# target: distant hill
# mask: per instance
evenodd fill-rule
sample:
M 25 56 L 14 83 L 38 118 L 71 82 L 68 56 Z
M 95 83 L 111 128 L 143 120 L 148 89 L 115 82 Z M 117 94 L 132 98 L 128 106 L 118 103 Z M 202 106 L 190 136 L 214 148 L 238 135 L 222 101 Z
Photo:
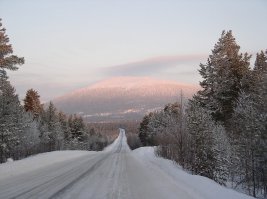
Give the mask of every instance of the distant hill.
M 191 97 L 196 92 L 197 88 L 196 86 L 178 83 L 174 81 L 168 81 L 155 79 L 147 77 L 117 77 L 98 82 L 85 88 L 79 89 L 58 98 L 53 101 L 58 108 L 63 111 L 70 114 L 77 113 L 82 115 L 88 122 L 109 122 L 118 121 L 139 120 L 148 112 L 162 108 L 166 104 L 170 102 L 174 102 L 180 99 L 180 93 L 182 89 L 185 98 Z

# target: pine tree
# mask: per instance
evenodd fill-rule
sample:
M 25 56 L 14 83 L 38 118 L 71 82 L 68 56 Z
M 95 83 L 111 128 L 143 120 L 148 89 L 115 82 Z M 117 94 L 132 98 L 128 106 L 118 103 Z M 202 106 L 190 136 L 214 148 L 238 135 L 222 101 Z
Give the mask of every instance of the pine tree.
M 149 123 L 151 118 L 153 115 L 153 113 L 149 113 L 148 115 L 144 116 L 144 117 L 141 123 L 140 122 L 139 132 L 139 136 L 140 140 L 144 146 L 148 146 L 152 144 L 151 141 L 151 135 L 149 135 L 148 128 Z
M 205 176 L 209 178 L 214 179 L 215 161 L 215 155 L 212 149 L 214 143 L 212 135 L 212 126 L 211 119 L 207 111 L 196 103 L 192 101 L 187 110 L 187 125 L 188 131 L 190 135 L 191 144 L 192 160 L 191 164 L 193 173 L 199 175 Z
M 231 147 L 230 142 L 224 127 L 221 125 L 213 123 L 213 131 L 212 129 L 213 135 L 212 133 L 213 139 L 213 150 L 215 155 L 216 161 L 214 172 L 214 180 L 220 184 L 225 185 L 226 185 L 227 180 L 229 179 L 231 163 L 231 158 L 233 158 L 232 148 Z
M 212 116 L 216 121 L 220 121 L 225 122 L 231 118 L 236 101 L 238 97 L 239 93 L 242 88 L 241 80 L 249 71 L 249 63 L 250 57 L 246 52 L 244 55 L 239 53 L 240 48 L 236 43 L 231 31 L 226 32 L 224 30 L 219 40 L 212 51 L 212 53 L 209 57 L 206 64 L 200 64 L 200 74 L 204 80 L 200 84 L 203 89 L 194 97 L 201 105 L 211 111 Z
M 256 60 L 254 66 L 254 71 L 257 73 L 262 75 L 262 73 L 266 73 L 267 71 L 267 49 L 264 54 L 264 51 L 260 51 L 262 52 L 256 54 Z
M 35 120 L 36 119 L 41 115 L 39 114 L 43 111 L 43 107 L 40 101 L 40 97 L 37 91 L 33 90 L 34 89 L 29 89 L 26 94 L 26 96 L 24 100 L 24 108 L 26 112 L 31 112 L 33 115 Z
M 189 148 L 190 158 L 186 158 L 189 162 L 189 169 L 195 174 L 205 176 L 216 181 L 221 184 L 225 184 L 228 177 L 229 157 L 229 143 L 223 126 L 214 123 L 209 111 L 201 106 L 197 101 L 191 100 L 189 103 L 187 111 L 186 120 L 187 130 L 190 136 L 189 139 Z
M 262 113 L 263 112 L 264 112 L 263 121 L 265 131 L 263 131 L 262 136 L 262 146 L 267 146 L 267 75 L 265 72 L 265 75 L 263 79 L 262 84 L 260 88 L 261 92 L 261 99 L 263 99 Z M 259 163 L 262 165 L 261 174 L 262 174 L 261 179 L 261 187 L 263 188 L 264 192 L 264 197 L 267 197 L 267 159 L 267 149 L 265 148 L 266 150 L 262 152 L 261 158 L 262 156 L 262 161 Z M 267 55 L 267 50 L 266 53 Z
M 6 77 L 6 69 L 11 70 L 16 70 L 18 69 L 17 65 L 21 65 L 24 64 L 24 58 L 19 57 L 15 55 L 13 55 L 13 51 L 12 46 L 13 45 L 9 44 L 9 39 L 7 35 L 5 33 L 6 29 L 2 27 L 1 18 L 0 20 L 0 77 Z
M 265 114 L 261 114 L 251 96 L 244 93 L 242 93 L 239 98 L 239 100 L 233 116 L 233 120 L 232 124 L 235 125 L 235 131 L 239 133 L 235 140 L 235 144 L 238 151 L 238 156 L 240 160 L 239 164 L 241 180 L 246 184 L 248 192 L 256 197 L 257 178 L 261 173 L 262 169 L 258 167 L 261 165 L 264 167 L 260 162 L 265 161 L 264 158 L 263 153 L 265 153 L 265 159 L 266 157 L 267 146 L 266 143 L 266 137 L 264 140 L 264 136 L 266 133 L 265 123 L 264 123 L 266 112 Z
M 5 162 L 7 158 L 12 157 L 13 155 L 13 148 L 19 144 L 19 140 L 18 135 L 22 132 L 23 128 L 23 124 L 21 123 L 21 119 L 23 116 L 22 108 L 19 101 L 18 97 L 15 93 L 15 90 L 7 80 L 2 80 L 2 84 L 0 84 L 0 162 Z
M 93 139 L 94 135 L 90 135 L 90 131 L 89 130 L 84 122 L 83 118 L 75 114 L 69 116 L 67 121 L 68 125 L 68 131 L 66 141 L 66 145 L 68 149 L 72 149 L 89 150 L 91 147 L 92 137 Z
M 11 85 L 8 79 L 6 70 L 17 70 L 19 65 L 24 64 L 24 58 L 19 57 L 13 54 L 12 44 L 9 44 L 9 39 L 5 32 L 6 30 L 2 27 L 1 18 L 0 20 L 0 162 L 4 162 L 9 157 L 14 157 L 14 148 L 19 145 L 19 136 L 22 132 L 25 125 L 22 121 L 23 115 L 23 111 L 19 101 L 18 97 L 15 93 L 15 89 Z
M 259 95 L 259 87 L 261 83 L 263 80 L 264 76 L 267 72 L 267 51 L 264 53 L 262 50 L 261 52 L 256 54 L 256 58 L 253 70 L 250 70 L 243 78 L 241 82 L 242 84 L 242 92 L 248 93 L 251 95 Z
M 262 104 L 261 111 L 263 122 L 263 130 L 261 134 L 261 145 L 262 147 L 260 153 L 261 158 L 259 163 L 260 165 L 260 180 L 260 186 L 264 192 L 262 195 L 265 197 L 267 197 L 267 154 L 267 73 L 265 73 L 262 83 L 260 87 L 261 95 L 260 93 L 260 98 L 261 98 L 263 102 Z M 267 50 L 266 53 L 267 55 Z
M 85 125 L 83 120 L 82 117 L 80 117 L 76 115 L 74 115 L 71 126 L 72 128 L 71 127 L 71 132 L 72 138 L 76 138 L 79 141 L 83 141 L 85 137 Z
M 53 103 L 51 102 L 50 101 L 48 108 L 42 113 L 41 118 L 41 123 L 39 128 L 41 132 L 41 140 L 42 142 L 45 146 L 46 150 L 50 151 L 57 150 L 61 149 L 63 146 L 62 147 L 64 137 L 59 120 L 57 110 Z
M 154 115 L 153 119 L 149 125 L 150 129 L 156 133 L 155 138 L 156 136 L 156 141 L 159 146 L 157 151 L 159 155 L 177 162 L 183 167 L 185 166 L 185 158 L 187 137 L 185 131 L 184 119 L 184 115 L 182 103 L 174 102 L 176 103 L 167 104 L 163 110 Z
M 231 124 L 231 128 L 236 134 L 232 134 L 232 141 L 235 147 L 239 161 L 235 163 L 239 170 L 239 176 L 241 177 L 242 185 L 245 185 L 250 195 L 257 196 L 257 189 L 265 190 L 265 194 L 267 194 L 267 172 L 266 168 L 267 158 L 267 117 L 267 110 L 266 106 L 267 102 L 266 88 L 265 83 L 267 76 L 267 56 L 261 51 L 256 57 L 255 66 L 248 79 L 250 80 L 249 89 L 244 89 L 240 94 L 236 108 L 234 110 L 233 118 Z
M 21 123 L 22 131 L 18 134 L 19 144 L 14 148 L 15 154 L 15 159 L 19 159 L 41 152 L 39 151 L 40 139 L 40 132 L 38 129 L 39 122 L 35 120 L 33 120 L 33 118 L 32 114 L 27 113 L 22 109 L 23 113 L 21 118 L 19 118 L 19 122 Z
M 64 140 L 67 141 L 69 140 L 71 135 L 69 134 L 71 134 L 69 125 L 68 120 L 68 118 L 66 114 L 64 114 L 61 110 L 58 114 L 58 118 L 61 125 L 61 129 L 63 130 L 64 134 Z

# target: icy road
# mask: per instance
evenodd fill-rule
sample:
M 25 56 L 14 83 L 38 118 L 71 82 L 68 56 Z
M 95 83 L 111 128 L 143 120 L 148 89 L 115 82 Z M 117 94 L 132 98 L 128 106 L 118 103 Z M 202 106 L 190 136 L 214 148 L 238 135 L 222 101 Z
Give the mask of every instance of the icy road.
M 27 167 L 34 167 L 33 162 L 34 158 L 5 164 L 0 166 L 0 175 L 2 173 L 2 178 L 0 177 L 0 198 L 6 199 L 11 198 L 25 198 L 23 199 L 38 198 L 43 199 L 48 198 L 81 199 L 196 199 L 219 198 L 227 198 L 244 199 L 249 197 L 229 189 L 225 188 L 206 178 L 190 175 L 178 168 L 169 161 L 154 156 L 152 147 L 145 147 L 132 152 L 128 147 L 124 130 L 120 128 L 120 134 L 113 144 L 108 147 L 102 152 L 84 152 L 78 157 L 74 157 L 67 160 L 55 162 L 49 164 L 42 167 L 39 165 L 34 169 L 27 170 Z M 27 172 L 4 176 L 5 171 L 9 172 L 13 164 L 14 166 L 14 172 L 20 168 L 25 168 Z M 37 155 L 42 161 L 46 156 Z M 50 156 L 57 153 L 53 152 L 48 155 Z

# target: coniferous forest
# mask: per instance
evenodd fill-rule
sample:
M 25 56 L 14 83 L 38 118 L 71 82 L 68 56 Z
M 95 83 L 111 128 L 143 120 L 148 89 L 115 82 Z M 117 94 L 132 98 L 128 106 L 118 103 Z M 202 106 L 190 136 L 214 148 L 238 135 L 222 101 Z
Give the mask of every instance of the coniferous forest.
M 267 51 L 261 51 L 257 53 L 255 63 L 251 63 L 252 56 L 247 53 L 240 53 L 240 47 L 236 42 L 234 37 L 231 31 L 223 31 L 218 41 L 215 45 L 205 64 L 200 64 L 199 73 L 203 79 L 200 83 L 201 89 L 188 101 L 184 100 L 181 93 L 181 101 L 176 103 L 166 105 L 163 110 L 150 113 L 144 117 L 140 125 L 139 132 L 139 137 L 144 146 L 157 145 L 157 155 L 170 159 L 174 161 L 193 174 L 205 176 L 223 185 L 229 186 L 238 190 L 245 190 L 246 193 L 255 197 L 267 196 L 267 191 Z

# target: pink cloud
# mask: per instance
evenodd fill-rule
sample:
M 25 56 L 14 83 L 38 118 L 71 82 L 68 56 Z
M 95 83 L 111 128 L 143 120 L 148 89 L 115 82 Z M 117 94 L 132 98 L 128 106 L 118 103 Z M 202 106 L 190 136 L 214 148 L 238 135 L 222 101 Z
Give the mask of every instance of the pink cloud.
M 156 73 L 169 68 L 173 68 L 183 64 L 186 64 L 199 63 L 209 56 L 201 54 L 193 54 L 191 55 L 182 55 L 166 56 L 162 56 L 154 57 L 147 59 L 139 61 L 108 67 L 107 66 L 104 70 L 110 75 L 148 75 Z

